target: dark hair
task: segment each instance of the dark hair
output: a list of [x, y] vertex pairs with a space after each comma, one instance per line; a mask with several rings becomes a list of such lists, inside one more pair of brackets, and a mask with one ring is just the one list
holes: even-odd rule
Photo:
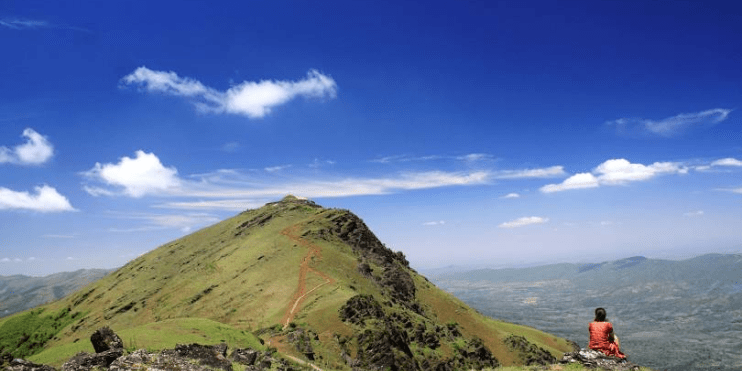
[[597, 308], [595, 311], [595, 319], [594, 321], [598, 322], [602, 322], [606, 320], [606, 310], [603, 308]]

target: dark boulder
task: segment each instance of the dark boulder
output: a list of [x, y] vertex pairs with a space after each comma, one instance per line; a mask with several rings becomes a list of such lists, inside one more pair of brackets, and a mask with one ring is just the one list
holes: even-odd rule
[[96, 330], [91, 336], [90, 339], [96, 353], [100, 353], [111, 350], [116, 349], [123, 349], [124, 347], [123, 343], [119, 336], [112, 331], [108, 326]]
[[238, 363], [248, 366], [254, 365], [258, 357], [259, 353], [258, 351], [251, 349], [235, 349], [230, 356], [231, 359]]

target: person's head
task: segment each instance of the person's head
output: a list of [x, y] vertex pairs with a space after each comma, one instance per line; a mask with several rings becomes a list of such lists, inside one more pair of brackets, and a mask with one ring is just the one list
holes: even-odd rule
[[595, 321], [598, 322], [602, 322], [606, 320], [606, 310], [603, 308], [597, 308], [595, 311]]

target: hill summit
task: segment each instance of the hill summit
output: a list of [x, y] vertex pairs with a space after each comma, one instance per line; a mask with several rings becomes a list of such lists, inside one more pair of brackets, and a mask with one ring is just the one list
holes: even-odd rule
[[196, 337], [203, 344], [232, 343], [236, 346], [251, 342], [323, 369], [455, 370], [535, 363], [550, 363], [573, 348], [570, 342], [528, 327], [497, 321], [483, 316], [413, 271], [403, 253], [388, 249], [356, 215], [347, 210], [323, 208], [312, 201], [287, 195], [281, 201], [269, 203], [258, 209], [250, 210], [162, 246], [131, 261], [123, 267], [60, 301], [0, 320], [0, 352], [10, 352], [15, 356], [58, 365], [79, 350], [86, 350], [86, 338], [98, 328], [108, 326], [120, 334], [127, 348], [161, 349]]

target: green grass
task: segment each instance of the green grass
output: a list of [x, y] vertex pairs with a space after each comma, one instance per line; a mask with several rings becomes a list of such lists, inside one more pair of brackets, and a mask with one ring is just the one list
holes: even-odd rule
[[[139, 349], [145, 349], [149, 351], [156, 351], [173, 348], [178, 344], [198, 343], [205, 345], [211, 345], [226, 342], [231, 350], [237, 348], [250, 348], [258, 350], [266, 350], [257, 337], [251, 333], [243, 330], [239, 330], [224, 324], [204, 318], [181, 318], [148, 324], [118, 331], [113, 329], [123, 340], [125, 349], [129, 352]], [[93, 347], [88, 339], [82, 339], [76, 342], [53, 347], [28, 358], [34, 362], [59, 366], [78, 352], [83, 351], [94, 353]]]
[[[350, 247], [330, 231], [335, 228], [332, 219], [347, 212], [342, 210], [314, 208], [303, 204], [279, 203], [246, 212], [162, 246], [130, 262], [120, 269], [60, 301], [44, 306], [45, 312], [27, 312], [18, 316], [28, 316], [21, 325], [16, 316], [0, 319], [0, 338], [14, 344], [23, 334], [15, 331], [22, 328], [27, 331], [47, 313], [57, 315], [68, 308], [82, 314], [69, 321], [64, 317], [51, 327], [55, 332], [40, 353], [30, 359], [36, 362], [59, 365], [78, 351], [93, 351], [88, 338], [99, 327], [108, 326], [121, 336], [127, 350], [142, 348], [153, 350], [174, 347], [176, 343], [211, 344], [226, 341], [233, 348], [250, 341], [254, 349], [258, 344], [251, 332], [280, 323], [293, 302], [292, 297], [297, 288], [301, 262], [308, 249], [280, 232], [292, 226], [291, 233], [309, 240], [321, 250], [321, 257], [312, 260], [311, 267], [333, 278], [336, 283], [323, 285], [308, 295], [294, 318], [295, 322], [316, 332], [320, 341], [313, 344], [317, 355], [324, 357], [317, 364], [331, 365], [330, 369], [349, 369], [340, 356], [340, 347], [333, 338], [337, 335], [350, 338], [358, 329], [340, 320], [337, 310], [350, 298], [358, 294], [373, 295], [380, 303], [389, 302], [377, 284], [358, 273], [359, 260]], [[417, 299], [424, 308], [425, 318], [399, 306], [385, 307], [388, 312], [407, 315], [415, 325], [422, 323], [430, 330], [437, 324], [455, 323], [466, 338], [479, 337], [505, 366], [520, 362], [501, 342], [510, 334], [523, 335], [531, 342], [558, 355], [571, 349], [565, 341], [531, 328], [501, 322], [486, 318], [416, 274], [411, 273], [417, 288]], [[441, 339], [441, 347], [433, 353], [420, 344], [415, 353], [445, 358], [453, 354], [453, 344]], [[310, 271], [307, 275], [307, 291], [325, 280]], [[49, 337], [49, 322], [35, 325], [43, 336]], [[381, 276], [383, 268], [369, 260], [374, 276]], [[283, 351], [299, 358], [304, 357], [287, 344]], [[349, 343], [349, 350], [353, 355], [358, 347], [354, 340]], [[267, 333], [260, 336], [267, 340], [273, 335]]]
[[42, 350], [44, 345], [65, 327], [83, 315], [79, 312], [71, 312], [69, 308], [65, 308], [55, 312], [47, 312], [44, 307], [24, 312], [4, 320], [0, 326], [0, 352], [4, 350], [9, 352], [14, 356], [20, 358], [35, 354]]

